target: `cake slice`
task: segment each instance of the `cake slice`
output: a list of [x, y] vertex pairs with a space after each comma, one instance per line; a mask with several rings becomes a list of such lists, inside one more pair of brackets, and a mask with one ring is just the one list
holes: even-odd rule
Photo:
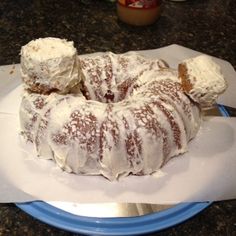
[[21, 69], [22, 79], [27, 90], [43, 94], [48, 94], [51, 92], [58, 92], [64, 94], [66, 93], [78, 83], [79, 72], [78, 68], [77, 51], [72, 42], [62, 39], [49, 37], [47, 38], [41, 38], [31, 41], [21, 48]]
[[225, 91], [227, 85], [219, 65], [214, 62], [210, 56], [205, 55], [201, 55], [194, 58], [187, 59], [180, 63], [178, 67], [179, 75], [180, 79], [181, 79], [184, 91], [192, 100], [200, 104], [204, 108], [210, 107], [214, 105], [218, 96]]

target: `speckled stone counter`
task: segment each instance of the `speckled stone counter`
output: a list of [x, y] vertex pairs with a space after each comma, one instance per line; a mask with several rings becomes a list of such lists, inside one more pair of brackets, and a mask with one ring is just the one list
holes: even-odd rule
[[[35, 38], [51, 36], [73, 40], [80, 54], [109, 50], [119, 53], [131, 50], [141, 50], [158, 48], [172, 44], [178, 44], [227, 60], [236, 68], [236, 0], [189, 0], [185, 2], [179, 2], [163, 1], [161, 18], [154, 24], [147, 27], [135, 27], [124, 24], [117, 19], [115, 4], [107, 1], [97, 0], [29, 0], [0, 0], [0, 65], [19, 63], [19, 54], [21, 46]], [[236, 235], [236, 200], [231, 200], [214, 203], [198, 215], [179, 225], [152, 235], [208, 235], [227, 235], [231, 236]], [[13, 204], [0, 204], [0, 235], [36, 235], [41, 236], [48, 235], [67, 236], [75, 234], [54, 228], [34, 219], [20, 210]]]

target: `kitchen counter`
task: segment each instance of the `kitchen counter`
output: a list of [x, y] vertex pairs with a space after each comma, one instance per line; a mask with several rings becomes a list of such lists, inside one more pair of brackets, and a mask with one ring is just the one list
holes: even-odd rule
[[[236, 55], [235, 51], [236, 45], [236, 0], [191, 0], [184, 2], [163, 1], [161, 18], [154, 24], [147, 27], [137, 27], [126, 25], [117, 19], [115, 3], [99, 0], [42, 0], [18, 0], [12, 1], [0, 0], [0, 65], [19, 63], [19, 54], [21, 46], [33, 39], [50, 36], [64, 38], [74, 41], [77, 49], [80, 54], [102, 51], [112, 51], [118, 53], [134, 50], [142, 50], [158, 48], [172, 44], [177, 44], [221, 58], [230, 62], [236, 69]], [[169, 235], [236, 235], [236, 200], [215, 202], [212, 205], [196, 216], [179, 225], [152, 235]], [[69, 236], [74, 234], [52, 227], [41, 222], [24, 213], [13, 204], [0, 204], [0, 235], [33, 235], [42, 236], [46, 235]]]

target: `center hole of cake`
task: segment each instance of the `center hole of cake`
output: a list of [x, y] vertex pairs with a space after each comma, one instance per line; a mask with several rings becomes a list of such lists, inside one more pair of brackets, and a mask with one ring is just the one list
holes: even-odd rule
[[121, 93], [121, 91], [113, 91], [110, 89], [104, 89], [96, 88], [98, 89], [93, 88], [93, 90], [88, 90], [88, 89], [83, 87], [81, 90], [81, 91], [87, 100], [92, 100], [104, 103], [116, 103], [121, 101], [126, 98], [126, 93]]
[[83, 81], [80, 85], [80, 89], [84, 96], [87, 100], [92, 100], [104, 103], [117, 103], [122, 101], [128, 97], [132, 92], [135, 87], [132, 82], [131, 80], [130, 82], [124, 81], [120, 82], [115, 81], [108, 83], [107, 80], [103, 80], [105, 81], [100, 82], [99, 80], [99, 83], [95, 81], [94, 83], [90, 82], [90, 83]]
[[115, 100], [115, 96], [113, 92], [111, 90], [107, 90], [107, 91], [104, 96], [104, 97], [106, 101], [105, 100], [106, 103], [117, 102]]

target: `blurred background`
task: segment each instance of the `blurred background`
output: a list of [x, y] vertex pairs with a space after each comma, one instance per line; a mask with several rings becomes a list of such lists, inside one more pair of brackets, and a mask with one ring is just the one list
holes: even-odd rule
[[18, 0], [11, 1], [6, 0], [0, 0], [0, 53], [5, 55], [0, 57], [0, 64], [5, 64], [18, 63], [20, 47], [33, 39], [52, 36], [73, 40], [80, 54], [102, 51], [124, 52], [130, 50], [140, 50], [157, 48], [172, 44], [177, 44], [207, 53], [230, 61], [234, 66], [236, 65], [234, 48], [236, 48], [235, 36], [236, 28], [236, 21], [235, 17], [236, 1], [232, 0], [190, 0], [183, 2], [176, 2], [165, 0], [162, 1], [161, 12], [160, 18], [153, 25], [141, 27], [130, 26], [118, 20], [115, 2], [103, 0]]

